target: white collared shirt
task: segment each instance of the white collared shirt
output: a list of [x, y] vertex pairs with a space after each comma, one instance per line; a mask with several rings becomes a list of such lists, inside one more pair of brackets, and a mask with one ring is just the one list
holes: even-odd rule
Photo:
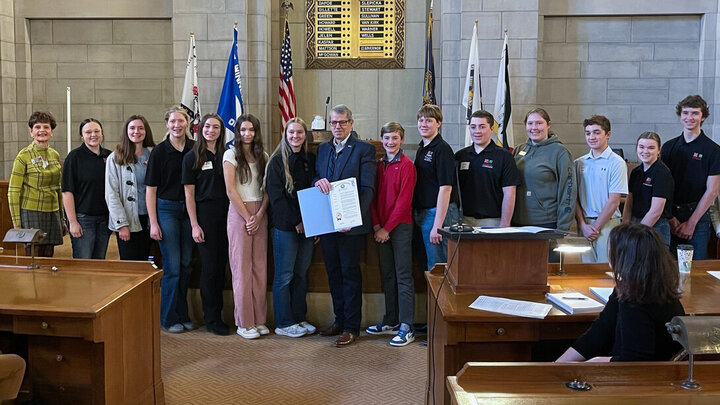
[[[608, 200], [610, 193], [628, 194], [628, 187], [627, 166], [624, 160], [608, 146], [599, 156], [593, 158], [592, 151], [575, 160], [575, 164], [578, 186], [578, 198], [585, 217], [597, 218]], [[613, 219], [622, 217], [618, 208], [612, 215]]]
[[339, 143], [338, 144], [335, 138], [333, 138], [332, 143], [335, 148], [336, 155], [337, 154], [339, 154], [345, 146], [350, 137], [350, 134], [348, 134], [348, 135], [344, 140]]

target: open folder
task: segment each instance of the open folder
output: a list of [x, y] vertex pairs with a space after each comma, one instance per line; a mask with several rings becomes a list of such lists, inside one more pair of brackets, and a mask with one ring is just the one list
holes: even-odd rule
[[356, 179], [352, 177], [331, 183], [331, 190], [329, 194], [322, 193], [317, 187], [313, 187], [298, 191], [297, 193], [306, 237], [316, 236], [362, 225], [362, 214], [360, 206]]

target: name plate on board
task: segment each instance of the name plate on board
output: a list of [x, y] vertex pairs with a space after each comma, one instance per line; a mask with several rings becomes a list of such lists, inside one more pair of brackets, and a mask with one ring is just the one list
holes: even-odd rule
[[404, 69], [405, 51], [405, 0], [306, 0], [306, 69]]

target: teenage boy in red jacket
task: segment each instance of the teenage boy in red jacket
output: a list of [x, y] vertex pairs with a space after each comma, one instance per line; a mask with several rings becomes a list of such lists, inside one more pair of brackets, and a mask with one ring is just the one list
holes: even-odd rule
[[381, 128], [381, 141], [386, 153], [377, 163], [377, 192], [371, 206], [372, 221], [375, 239], [378, 243], [379, 263], [383, 290], [385, 294], [385, 314], [381, 323], [366, 328], [367, 334], [395, 334], [389, 343], [393, 346], [404, 346], [414, 341], [414, 332], [412, 328], [414, 316], [414, 285], [412, 275], [412, 236], [413, 230], [412, 207], [413, 194], [416, 182], [416, 172], [414, 164], [402, 151], [401, 146], [404, 141], [404, 129], [398, 122], [389, 122]]

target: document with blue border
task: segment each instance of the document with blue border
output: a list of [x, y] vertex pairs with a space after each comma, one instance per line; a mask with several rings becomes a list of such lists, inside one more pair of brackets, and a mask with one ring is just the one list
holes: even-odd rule
[[329, 194], [322, 193], [317, 187], [312, 187], [297, 192], [306, 237], [321, 235], [355, 227], [363, 224], [356, 179], [354, 177], [330, 183], [331, 189]]

